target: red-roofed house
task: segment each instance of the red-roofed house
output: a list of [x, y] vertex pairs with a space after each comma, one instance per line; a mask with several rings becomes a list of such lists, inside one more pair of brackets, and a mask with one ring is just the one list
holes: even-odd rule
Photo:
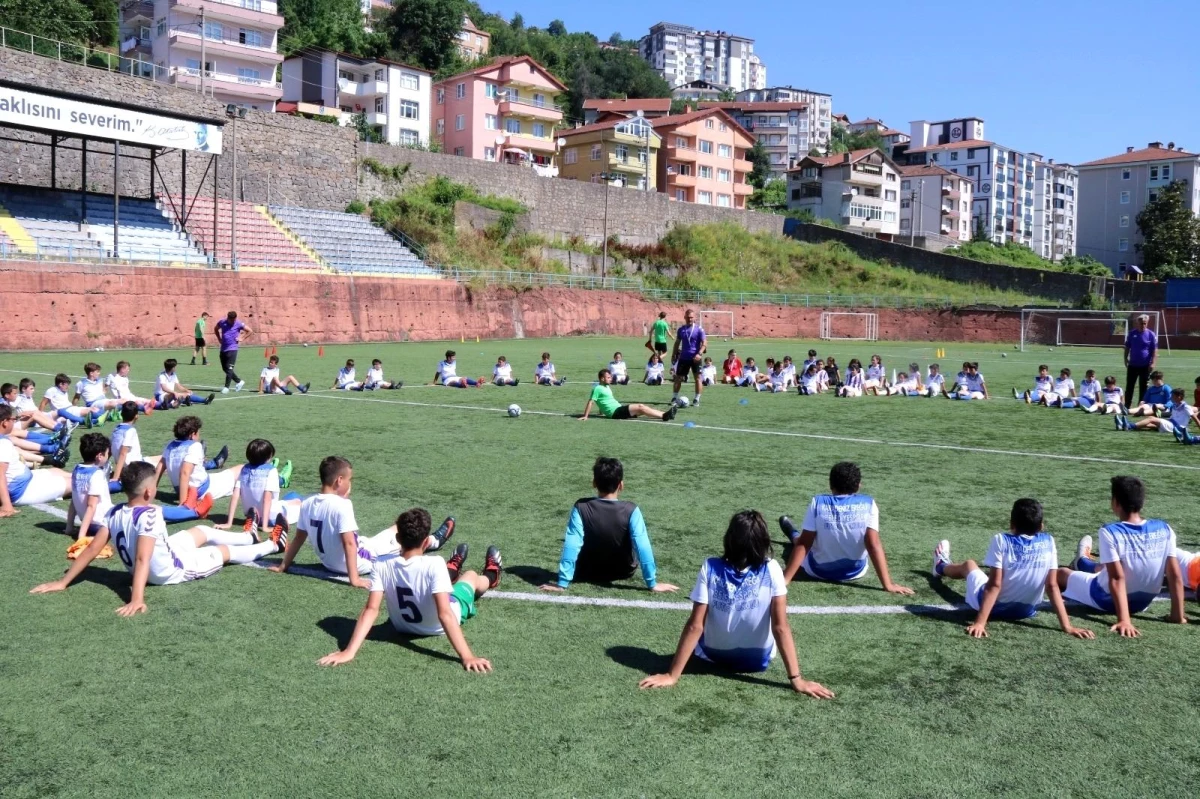
[[845, 153], [822, 156], [807, 156], [788, 172], [788, 208], [794, 210], [808, 210], [816, 217], [832, 220], [845, 227], [886, 240], [892, 240], [899, 232], [900, 189], [899, 168], [886, 153], [877, 149], [863, 149]]
[[722, 109], [706, 109], [649, 120], [663, 140], [658, 163], [657, 189], [676, 201], [745, 209], [745, 201], [754, 191], [748, 180], [752, 167], [746, 152], [754, 145], [754, 138]]
[[1142, 240], [1136, 224], [1136, 216], [1166, 186], [1175, 181], [1187, 181], [1190, 210], [1200, 216], [1200, 154], [1183, 149], [1174, 143], [1151, 142], [1146, 148], [1128, 147], [1125, 152], [1081, 164], [1077, 167], [1079, 191], [1078, 252], [1093, 257], [1120, 274], [1125, 273], [1130, 265], [1143, 266], [1137, 246]]
[[636, 98], [634, 99], [589, 99], [584, 101], [583, 106], [585, 124], [593, 124], [612, 115], [626, 118], [640, 115], [649, 119], [665, 116], [670, 112], [672, 98]]
[[730, 102], [700, 102], [700, 109], [719, 108], [730, 114], [736, 121], [753, 134], [768, 152], [771, 164], [770, 178], [784, 178], [788, 168], [810, 152], [811, 146], [809, 108], [805, 102], [752, 102], [734, 101]]
[[926, 247], [931, 240], [941, 237], [958, 241], [970, 241], [972, 234], [970, 214], [972, 203], [972, 184], [965, 178], [935, 164], [900, 167], [900, 239], [911, 242], [920, 237]]
[[639, 117], [614, 116], [606, 121], [561, 131], [559, 135], [565, 142], [561, 154], [559, 169], [559, 178], [593, 182], [604, 182], [612, 186], [627, 187], [651, 191], [656, 190], [658, 155], [662, 138], [654, 130], [649, 120]]

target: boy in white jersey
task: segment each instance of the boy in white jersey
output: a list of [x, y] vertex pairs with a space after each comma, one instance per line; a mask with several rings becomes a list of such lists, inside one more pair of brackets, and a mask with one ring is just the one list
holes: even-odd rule
[[110, 452], [109, 440], [101, 433], [88, 433], [81, 438], [80, 447], [81, 463], [75, 467], [72, 473], [72, 495], [66, 518], [65, 531], [68, 536], [76, 536], [75, 521], [79, 521], [77, 538], [81, 540], [98, 532], [112, 504], [106, 470]]
[[1103, 386], [1095, 403], [1089, 406], [1085, 405], [1084, 410], [1089, 413], [1095, 413], [1121, 415], [1126, 413], [1127, 409], [1124, 403], [1124, 395], [1123, 390], [1118, 384], [1115, 376], [1111, 375], [1105, 377]]
[[1047, 407], [1058, 406], [1064, 408], [1073, 408], [1076, 404], [1076, 388], [1069, 368], [1063, 368], [1058, 378], [1054, 380], [1052, 390], [1041, 394], [1038, 402]]
[[347, 359], [345, 366], [339, 370], [331, 387], [332, 390], [358, 390], [362, 384], [356, 380], [356, 371], [354, 359]]
[[156, 467], [160, 460], [160, 456], [144, 456], [141, 448], [140, 437], [135, 425], [139, 412], [137, 402], [127, 401], [121, 408], [122, 421], [114, 429], [112, 434], [110, 459], [112, 464], [109, 492], [120, 491], [120, 477], [125, 466], [138, 461], [145, 461]]
[[285, 530], [299, 522], [301, 499], [294, 495], [289, 498], [280, 499], [281, 489], [288, 487], [294, 464], [289, 460], [280, 467], [272, 442], [259, 438], [249, 441], [246, 450], [246, 462], [231, 495], [229, 509], [225, 523], [216, 525], [217, 529], [230, 529], [240, 500], [245, 520], [243, 529], [248, 532], [256, 532], [260, 521], [263, 526], [272, 528], [282, 525]]
[[659, 354], [656, 352], [650, 356], [645, 369], [644, 383], [647, 385], [656, 386], [662, 385], [664, 381], [664, 377], [665, 367]]
[[75, 388], [75, 395], [72, 400], [72, 404], [81, 404], [92, 412], [93, 422], [105, 421], [108, 417], [108, 412], [118, 407], [120, 403], [118, 400], [108, 398], [106, 392], [106, 385], [100, 376], [101, 370], [100, 364], [90, 362], [84, 365], [85, 377], [77, 382]]
[[[70, 439], [75, 426], [64, 419], [55, 420], [37, 411], [22, 411], [19, 406], [19, 394], [17, 384], [5, 383], [0, 386], [0, 403], [13, 409], [14, 428], [9, 438], [27, 463], [36, 464], [47, 463], [58, 466], [64, 465], [69, 456]], [[46, 429], [32, 429], [35, 424], [40, 425]]]
[[702, 386], [712, 386], [716, 384], [716, 368], [711, 357], [706, 357], [700, 371], [700, 378]]
[[103, 414], [103, 410], [92, 411], [90, 408], [73, 406], [70, 393], [70, 379], [65, 373], [58, 373], [54, 379], [54, 385], [47, 389], [39, 406], [39, 410], [46, 412], [48, 407], [53, 410], [51, 415], [64, 419], [78, 425], [83, 424], [89, 427]]
[[[398, 553], [400, 549], [394, 526], [368, 538], [360, 538], [350, 496], [353, 474], [350, 461], [338, 456], [327, 456], [320, 465], [321, 492], [305, 499], [301, 505], [295, 536], [291, 540], [280, 564], [269, 568], [282, 573], [288, 570], [305, 541], [310, 539], [323, 566], [331, 572], [347, 576], [351, 586], [368, 589], [370, 583], [362, 576], [370, 573], [374, 562], [385, 555]], [[455, 520], [451, 517], [432, 535], [427, 549], [438, 550], [453, 534]]]
[[[798, 393], [802, 395], [811, 395], [820, 393], [819, 371], [818, 366], [814, 363], [809, 365], [799, 377]], [[782, 368], [781, 364], [777, 363], [775, 369], [770, 376], [773, 390], [779, 391], [784, 389], [787, 384], [787, 375], [786, 370]], [[776, 379], [779, 374], [781, 379]]]
[[860, 361], [855, 358], [849, 362], [844, 384], [837, 389], [837, 396], [842, 397], [860, 397], [863, 393], [863, 385], [865, 380]]
[[493, 383], [498, 386], [515, 386], [519, 384], [519, 379], [513, 377], [512, 371], [512, 367], [505, 356], [499, 356], [496, 364], [493, 370]]
[[[790, 356], [784, 356], [783, 361], [783, 371], [785, 379], [785, 388], [799, 387], [799, 377], [796, 366]], [[819, 368], [823, 368], [822, 362], [818, 360], [811, 363], [806, 363], [800, 375], [807, 371], [808, 367], [814, 364], [818, 364]]]
[[485, 378], [481, 377], [477, 380], [467, 377], [457, 376], [456, 352], [452, 350], [447, 350], [443, 360], [437, 366], [432, 384], [458, 388], [481, 387], [485, 384]]
[[459, 544], [448, 562], [439, 557], [425, 554], [430, 538], [431, 521], [429, 513], [420, 507], [400, 513], [395, 526], [400, 551], [377, 559], [371, 578], [367, 602], [358, 619], [350, 641], [345, 649], [334, 652], [317, 661], [321, 666], [335, 666], [350, 662], [366, 639], [376, 621], [381, 606], [386, 599], [389, 620], [396, 630], [406, 635], [425, 636], [446, 635], [466, 671], [484, 673], [493, 670], [490, 662], [473, 654], [462, 632], [462, 625], [477, 614], [476, 601], [499, 584], [502, 572], [502, 559], [497, 546], [488, 547], [482, 574], [461, 570], [468, 554], [468, 544]]
[[811, 577], [818, 580], [841, 583], [860, 579], [866, 574], [869, 558], [885, 591], [902, 595], [913, 595], [913, 589], [891, 582], [885, 553], [879, 536], [879, 510], [872, 497], [858, 493], [861, 483], [861, 470], [853, 462], [840, 462], [830, 469], [830, 494], [816, 496], [812, 500], [799, 531], [786, 515], [779, 519], [780, 527], [793, 544], [784, 575], [789, 584], [801, 568]]
[[[1048, 365], [1041, 364], [1035, 377], [1032, 389], [1021, 392], [1016, 388], [1013, 389], [1014, 398], [1022, 399], [1028, 404], [1040, 402], [1043, 396], [1052, 391], [1052, 379], [1050, 375]], [[966, 368], [964, 363], [964, 371], [961, 375], [965, 381]]]
[[1120, 521], [1106, 525], [1099, 530], [1099, 560], [1092, 559], [1092, 536], [1082, 536], [1071, 568], [1061, 567], [1057, 573], [1058, 583], [1066, 598], [1106, 613], [1115, 613], [1118, 622], [1109, 629], [1124, 637], [1137, 637], [1141, 634], [1131, 621], [1131, 616], [1147, 609], [1160, 592], [1165, 576], [1171, 600], [1170, 623], [1187, 623], [1184, 611], [1184, 586], [1179, 562], [1174, 556], [1177, 548], [1175, 533], [1165, 521], [1141, 517], [1146, 488], [1139, 478], [1128, 476], [1118, 476], [1111, 479], [1111, 509]]
[[945, 378], [940, 371], [940, 365], [936, 363], [931, 363], [928, 368], [922, 391], [922, 395], [932, 398], [945, 394]]
[[964, 362], [963, 371], [959, 373], [954, 390], [946, 396], [952, 399], [967, 400], [989, 399], [985, 380], [979, 369], [977, 362]]
[[235, 466], [223, 471], [208, 471], [221, 469], [228, 457], [228, 448], [224, 446], [214, 459], [207, 460], [199, 436], [203, 423], [195, 416], [185, 416], [177, 420], [173, 426], [174, 440], [168, 443], [156, 468], [156, 488], [164, 474], [168, 476], [179, 497], [179, 505], [164, 507], [162, 512], [168, 522], [190, 521], [206, 517], [214, 501], [228, 496], [232, 493], [242, 467]]
[[137, 403], [146, 415], [151, 415], [156, 408], [156, 402], [136, 395], [130, 388], [130, 364], [123, 360], [116, 363], [115, 371], [105, 378], [105, 385], [112, 393], [118, 404], [114, 409], [113, 421], [120, 421], [119, 412], [122, 404], [129, 401]]
[[1094, 369], [1088, 369], [1085, 374], [1085, 378], [1080, 382], [1078, 396], [1078, 402], [1081, 410], [1088, 411], [1099, 404], [1102, 389], [1100, 381], [1096, 379], [1096, 373]]
[[900, 372], [895, 383], [891, 384], [885, 391], [885, 396], [919, 396], [918, 388], [919, 384], [919, 373]]
[[1197, 419], [1197, 410], [1185, 402], [1185, 392], [1181, 387], [1171, 391], [1171, 400], [1166, 407], [1168, 418], [1148, 417], [1133, 421], [1123, 415], [1114, 418], [1116, 429], [1130, 431], [1153, 430], [1175, 435], [1177, 439], [1183, 440], [1187, 435], [1187, 427], [1193, 422], [1200, 423]]
[[402, 388], [403, 381], [388, 381], [384, 379], [382, 362], [378, 359], [374, 359], [364, 381], [360, 385], [357, 390], [360, 391], [384, 389], [385, 390]]
[[626, 362], [623, 359], [622, 353], [618, 351], [614, 353], [613, 358], [608, 367], [613, 376], [613, 383], [620, 385], [627, 385], [629, 381]]
[[987, 624], [990, 619], [1017, 620], [1033, 617], [1047, 592], [1063, 633], [1086, 640], [1095, 637], [1092, 631], [1075, 627], [1071, 624], [1057, 581], [1058, 562], [1055, 541], [1044, 529], [1042, 505], [1036, 499], [1024, 498], [1016, 501], [1011, 511], [1009, 532], [994, 535], [982, 565], [988, 569], [986, 575], [972, 559], [953, 564], [950, 559], [950, 542], [942, 539], [934, 550], [932, 572], [935, 579], [964, 579], [966, 583], [966, 604], [977, 612], [976, 620], [966, 628], [967, 635], [977, 638], [987, 637]]
[[[19, 424], [29, 429], [33, 424], [49, 431], [60, 431], [64, 428], [73, 429], [74, 424], [63, 418], [40, 411], [36, 400], [34, 399], [36, 384], [31, 378], [26, 377], [19, 380], [17, 396], [7, 403], [12, 405], [16, 411]], [[10, 399], [5, 394], [5, 400]]]
[[561, 386], [566, 382], [565, 378], [561, 379], [557, 377], [555, 366], [551, 361], [549, 352], [543, 352], [540, 361], [535, 367], [535, 381], [538, 385], [555, 386]]
[[280, 371], [278, 355], [271, 355], [268, 360], [268, 364], [260, 371], [259, 393], [266, 394], [277, 394], [290, 395], [294, 392], [289, 391], [289, 386], [295, 387], [301, 394], [306, 394], [310, 387], [309, 383], [301, 384], [292, 374], [282, 378]]
[[794, 691], [816, 698], [833, 698], [834, 694], [821, 684], [803, 679], [787, 614], [787, 585], [778, 563], [772, 558], [771, 543], [765, 520], [758, 511], [746, 510], [733, 516], [724, 535], [724, 555], [707, 559], [701, 569], [691, 596], [693, 607], [680, 639], [668, 673], [648, 676], [640, 681], [639, 688], [671, 687], [676, 684], [693, 655], [718, 667], [737, 672], [765, 672], [776, 653], [781, 654], [789, 683]]
[[887, 383], [886, 378], [886, 370], [879, 355], [871, 355], [869, 364], [864, 373], [863, 390], [864, 393], [871, 392], [878, 395], [880, 388], [886, 388]]
[[177, 360], [173, 358], [164, 360], [163, 369], [157, 379], [155, 396], [159, 403], [159, 408], [163, 409], [198, 404], [210, 405], [215, 399], [215, 394], [211, 393], [206, 397], [200, 395], [183, 385], [176, 376]]
[[122, 562], [132, 574], [132, 589], [130, 602], [115, 611], [122, 616], [130, 616], [148, 611], [144, 596], [146, 585], [172, 585], [204, 578], [220, 570], [225, 563], [248, 563], [282, 550], [286, 545], [286, 534], [281, 534], [278, 540], [259, 541], [253, 534], [223, 532], [207, 526], [199, 526], [173, 534], [168, 533], [161, 508], [153, 504], [155, 490], [155, 470], [148, 463], [132, 463], [125, 471], [121, 482], [129, 502], [113, 507], [107, 515], [102, 527], [61, 579], [39, 585], [30, 591], [35, 594], [64, 591], [108, 545], [110, 536]]
[[9, 437], [15, 422], [13, 407], [0, 404], [0, 518], [12, 516], [18, 513], [14, 505], [30, 505], [56, 501], [71, 493], [71, 479], [68, 473], [58, 468], [43, 468], [33, 471], [27, 467]]

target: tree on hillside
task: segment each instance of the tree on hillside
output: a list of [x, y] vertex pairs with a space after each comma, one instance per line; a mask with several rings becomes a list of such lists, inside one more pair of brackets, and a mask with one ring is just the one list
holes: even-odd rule
[[93, 44], [106, 47], [115, 47], [119, 36], [118, 11], [116, 0], [81, 0], [88, 10], [94, 25], [88, 40]]
[[695, 110], [696, 101], [687, 99], [673, 99], [670, 106], [669, 115], [675, 115], [687, 113], [691, 110]]
[[787, 186], [785, 180], [776, 178], [767, 181], [762, 189], [756, 189], [747, 202], [749, 207], [776, 210], [784, 210], [787, 206]]
[[[94, 34], [94, 26], [90, 9], [77, 0], [0, 0], [0, 18], [4, 26], [20, 32], [66, 41], [81, 43], [91, 41]], [[19, 46], [19, 40], [14, 37], [9, 46]]]
[[718, 95], [718, 101], [723, 102], [731, 102], [736, 101], [736, 92], [734, 92], [732, 88], [727, 88], [720, 91]]
[[557, 37], [565, 36], [568, 33], [565, 25], [559, 18], [551, 21], [546, 30], [549, 35]]
[[1159, 192], [1158, 197], [1147, 205], [1136, 217], [1136, 223], [1144, 241], [1136, 247], [1143, 257], [1142, 268], [1148, 276], [1160, 279], [1181, 276], [1194, 276], [1200, 273], [1200, 220], [1190, 211], [1190, 192], [1187, 183], [1175, 181]]
[[326, 49], [358, 55], [380, 55], [381, 37], [369, 35], [363, 29], [360, 0], [279, 0], [278, 9], [286, 21], [279, 38], [279, 50], [286, 56], [307, 48]]
[[466, 0], [394, 0], [390, 14], [386, 18], [383, 33], [387, 38], [391, 57], [436, 72], [457, 58], [457, 37], [461, 29], [463, 16], [469, 12]]
[[844, 126], [835, 124], [831, 131], [830, 153], [842, 153], [862, 149], [878, 149], [888, 152], [881, 133], [873, 128], [858, 132], [851, 132]]
[[748, 179], [755, 189], [763, 190], [769, 177], [770, 167], [770, 157], [761, 141], [755, 141], [754, 145], [748, 152], [747, 158], [752, 164], [752, 169]]

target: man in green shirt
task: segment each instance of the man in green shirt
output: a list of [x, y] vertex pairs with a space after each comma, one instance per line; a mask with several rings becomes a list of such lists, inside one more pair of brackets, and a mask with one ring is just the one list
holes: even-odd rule
[[594, 406], [605, 418], [616, 419], [627, 419], [642, 416], [669, 422], [675, 418], [677, 407], [673, 404], [665, 413], [645, 404], [633, 404], [623, 405], [615, 399], [610, 388], [613, 378], [611, 370], [603, 369], [598, 372], [599, 384], [594, 387], [580, 421], [587, 420]]
[[190, 365], [196, 365], [196, 356], [199, 354], [202, 358], [202, 365], [207, 365], [207, 350], [205, 336], [205, 330], [209, 314], [203, 311], [201, 315], [195, 322], [194, 335], [194, 350]]
[[656, 352], [665, 359], [668, 348], [668, 340], [673, 337], [669, 324], [666, 320], [666, 311], [658, 313], [658, 318], [652, 325], [650, 337], [646, 343], [645, 347], [652, 352]]

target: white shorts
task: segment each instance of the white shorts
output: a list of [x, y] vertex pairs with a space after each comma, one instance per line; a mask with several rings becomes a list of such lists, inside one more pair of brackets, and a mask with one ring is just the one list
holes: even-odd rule
[[69, 492], [70, 486], [68, 479], [54, 472], [46, 470], [33, 470], [30, 481], [26, 486], [19, 500], [15, 500], [13, 504], [19, 506], [24, 506], [54, 502], [60, 500]]
[[1091, 589], [1092, 585], [1098, 577], [1100, 573], [1090, 573], [1078, 571], [1072, 571], [1069, 576], [1066, 588], [1062, 593], [1064, 597], [1073, 601], [1106, 612], [1110, 611], [1100, 606], [1092, 595]]
[[988, 575], [981, 569], [976, 568], [967, 574], [966, 581], [965, 603], [972, 609], [978, 611], [980, 608], [980, 598], [981, 592], [988, 582]]
[[301, 500], [276, 500], [272, 505], [272, 510], [276, 520], [282, 514], [290, 526], [295, 527], [299, 519]]
[[1160, 419], [1160, 424], [1159, 431], [1172, 435], [1173, 435], [1176, 428], [1173, 422], [1167, 419]]
[[221, 570], [225, 562], [219, 547], [213, 546], [197, 547], [190, 533], [186, 531], [181, 531], [168, 537], [166, 541], [180, 566], [165, 573], [151, 573], [148, 579], [152, 585], [172, 585], [202, 579]]
[[862, 389], [857, 387], [843, 386], [842, 391], [842, 396], [847, 397], [858, 397], [862, 395]]
[[[394, 527], [370, 537], [359, 536], [357, 554], [357, 570], [360, 575], [371, 574], [373, 561], [385, 555], [400, 553], [400, 547]], [[323, 565], [327, 570], [337, 574], [346, 574], [346, 567], [343, 560], [339, 566], [331, 565], [327, 558], [341, 560], [342, 542], [339, 536], [331, 536], [325, 539], [324, 553], [318, 552]]]
[[274, 388], [268, 387], [268, 391], [265, 393], [283, 395], [285, 392], [281, 386], [275, 386]]
[[878, 380], [872, 379], [864, 380], [862, 387], [864, 389], [878, 388], [882, 386], [882, 382]]
[[217, 472], [212, 472], [208, 473], [209, 488], [207, 493], [215, 500], [225, 498], [231, 496], [238, 480], [239, 472], [233, 469], [228, 469]]

